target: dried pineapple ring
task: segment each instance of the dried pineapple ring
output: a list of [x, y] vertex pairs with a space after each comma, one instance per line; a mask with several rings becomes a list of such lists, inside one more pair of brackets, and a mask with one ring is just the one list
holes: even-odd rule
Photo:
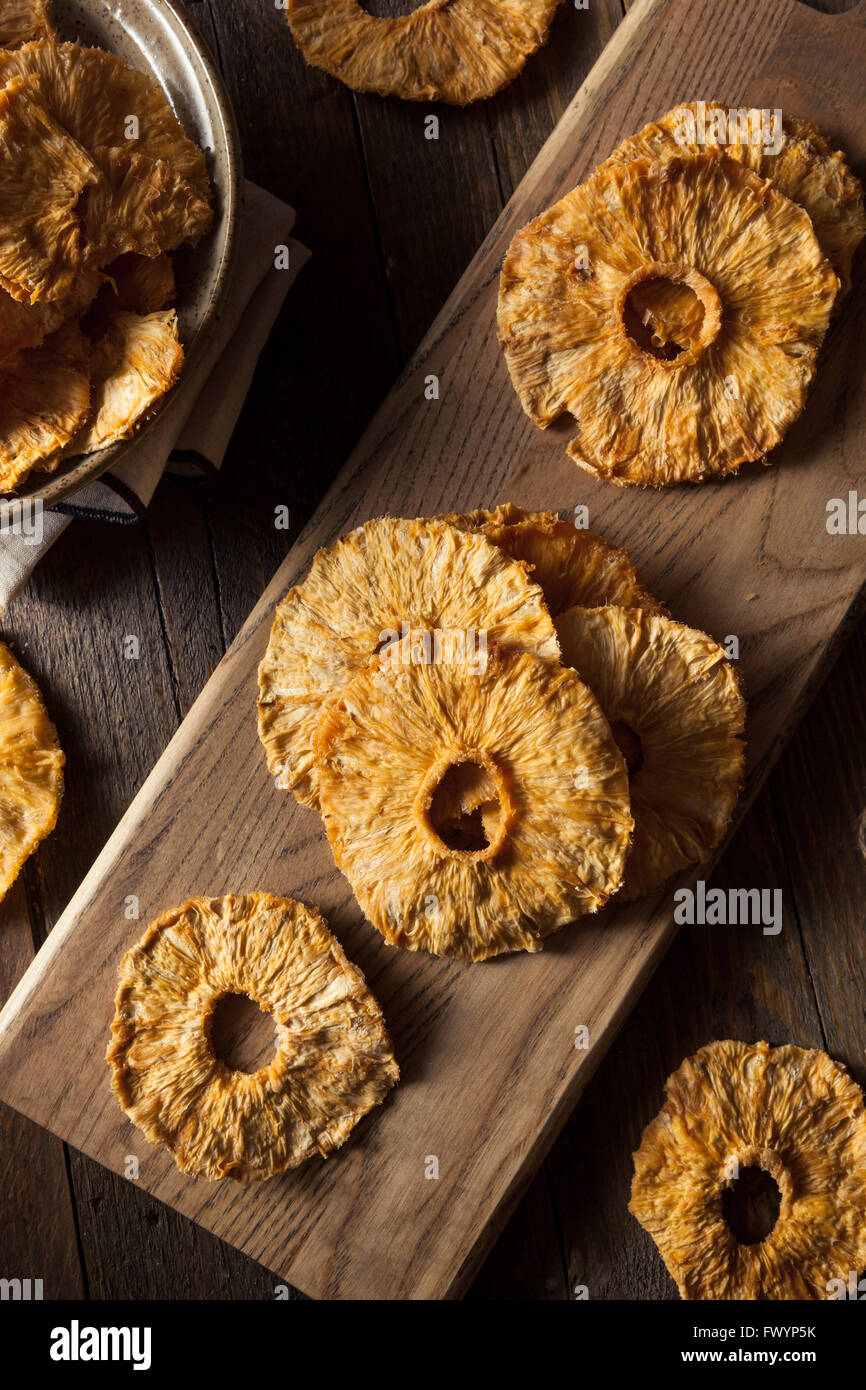
[[[414, 665], [391, 659], [376, 663], [353, 682], [323, 715], [317, 740], [322, 812], [335, 860], [348, 879], [364, 912], [390, 944], [476, 961], [512, 950], [537, 951], [548, 933], [601, 906], [620, 884], [632, 824], [625, 767], [596, 700], [574, 673], [529, 654], [492, 647], [476, 666], [432, 662]], [[470, 772], [468, 785], [451, 782], [451, 769]]]
[[308, 63], [325, 70], [353, 89], [417, 100], [465, 104], [493, 95], [513, 79], [530, 56], [546, 42], [549, 25], [560, 0], [429, 0], [407, 15], [391, 18], [378, 18], [364, 9], [358, 0], [289, 0], [288, 21], [294, 37]]
[[137, 424], [153, 413], [179, 375], [185, 357], [178, 338], [177, 317], [173, 310], [141, 316], [124, 312], [117, 313], [93, 351], [93, 391], [91, 416], [67, 447], [66, 454], [89, 453], [131, 436]]
[[481, 510], [463, 515], [449, 515], [442, 519], [462, 529], [478, 530], [513, 559], [526, 563], [530, 567], [531, 577], [541, 588], [553, 618], [573, 606], [593, 607], [613, 604], [662, 612], [663, 608], [644, 587], [628, 552], [597, 534], [560, 520], [554, 513], [529, 513], [512, 504], [504, 504], [489, 512]]
[[5, 896], [25, 861], [55, 826], [63, 790], [64, 755], [59, 746], [56, 730], [47, 715], [41, 695], [35, 683], [19, 664], [5, 644], [0, 643], [0, 900]]
[[[807, 214], [742, 165], [714, 154], [649, 163], [610, 164], [516, 234], [503, 265], [498, 310], [500, 333], [512, 379], [525, 411], [542, 428], [569, 410], [580, 426], [567, 452], [590, 472], [618, 483], [661, 485], [728, 473], [774, 447], [803, 408], [838, 286], [837, 276], [823, 256]], [[672, 360], [660, 360], [631, 337], [625, 315], [630, 294], [639, 282], [671, 278], [695, 292], [704, 310], [697, 340]]]
[[539, 588], [528, 579], [525, 567], [510, 560], [482, 536], [460, 531], [439, 520], [399, 520], [385, 517], [370, 521], [316, 555], [307, 578], [277, 605], [268, 649], [259, 669], [259, 734], [266, 751], [269, 769], [304, 804], [317, 805], [317, 772], [314, 765], [313, 743], [319, 718], [326, 703], [367, 666], [379, 648], [406, 623], [413, 631], [484, 632], [493, 640], [555, 660], [559, 654], [553, 627]]
[[556, 624], [564, 660], [578, 672], [600, 703], [629, 764], [631, 807], [636, 825], [620, 898], [630, 901], [658, 886], [677, 871], [706, 859], [723, 835], [738, 800], [743, 764], [745, 709], [736, 674], [723, 649], [709, 637], [660, 615], [634, 609], [612, 608], [572, 609], [559, 617]]
[[39, 347], [23, 351], [0, 371], [0, 491], [12, 490], [34, 466], [50, 472], [57, 466], [63, 449], [69, 444], [87, 416], [90, 406], [89, 342], [75, 323], [68, 323], [44, 340]]
[[[739, 113], [735, 129], [731, 131], [727, 110], [714, 101], [679, 105], [622, 143], [606, 162], [625, 163], [638, 158], [655, 162], [672, 156], [700, 154], [708, 148], [722, 149], [727, 156], [741, 162], [762, 178], [769, 179], [777, 190], [804, 208], [810, 217], [821, 248], [841, 280], [841, 298], [850, 290], [852, 256], [866, 233], [863, 190], [859, 180], [852, 174], [842, 152], [833, 150], [819, 130], [808, 122], [790, 118], [783, 120], [780, 149], [775, 153], [765, 148], [765, 139], [751, 140], [748, 132], [760, 133], [761, 112], [755, 109]], [[702, 145], [697, 138], [701, 119], [706, 140]]]
[[[158, 918], [123, 959], [107, 1059], [112, 1069], [112, 1086], [125, 1112], [152, 1143], [167, 1146], [181, 1171], [213, 1180], [228, 1176], [244, 1182], [263, 1179], [295, 1167], [317, 1152], [324, 1157], [343, 1143], [358, 1120], [381, 1101], [400, 1075], [380, 1010], [360, 971], [352, 965], [318, 913], [300, 903], [261, 893], [194, 900]], [[230, 994], [245, 994], [275, 1018], [278, 1047], [272, 1062], [252, 1073], [235, 1072], [216, 1056], [210, 1044], [210, 1027], [217, 1001]]]
[[14, 298], [28, 304], [43, 300], [56, 301], [68, 293], [82, 268], [84, 253], [78, 206], [83, 191], [97, 180], [98, 170], [87, 152], [53, 117], [43, 99], [42, 85], [31, 77], [13, 78], [0, 92], [0, 284]]
[[[11, 52], [0, 51], [0, 87], [16, 77], [38, 77], [44, 103], [51, 116], [91, 155], [100, 175], [93, 192], [93, 209], [89, 207], [90, 193], [81, 202], [88, 243], [87, 254], [90, 265], [105, 264], [123, 252], [134, 251], [149, 255], [173, 249], [183, 241], [196, 242], [212, 222], [210, 186], [204, 154], [185, 134], [158, 84], [108, 52], [80, 44], [37, 40]], [[130, 138], [130, 116], [138, 121], [134, 138]]]
[[[713, 1042], [683, 1062], [666, 1083], [666, 1104], [645, 1130], [635, 1156], [630, 1211], [653, 1238], [683, 1299], [823, 1300], [834, 1297], [832, 1280], [847, 1286], [852, 1270], [858, 1277], [866, 1264], [866, 1116], [862, 1094], [844, 1069], [823, 1052], [734, 1041]], [[724, 1217], [723, 1196], [744, 1168], [761, 1167], [775, 1179], [781, 1199], [777, 1221], [768, 1235], [754, 1244], [739, 1244]]]

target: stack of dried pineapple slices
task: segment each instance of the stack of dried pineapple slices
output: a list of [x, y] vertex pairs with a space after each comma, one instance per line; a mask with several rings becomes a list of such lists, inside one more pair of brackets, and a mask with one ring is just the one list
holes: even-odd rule
[[657, 887], [677, 871], [707, 858], [720, 839], [736, 805], [742, 771], [745, 706], [732, 665], [713, 639], [673, 621], [644, 587], [627, 552], [588, 530], [507, 504], [490, 511], [417, 520], [374, 519], [316, 555], [308, 577], [280, 601], [259, 675], [259, 731], [275, 781], [322, 814], [332, 850], [366, 915], [389, 943], [477, 962], [513, 949], [538, 950], [548, 933], [603, 905], [614, 894], [629, 900]]
[[773, 133], [766, 129], [766, 114], [756, 110], [730, 113], [713, 102], [681, 105], [625, 141], [587, 180], [516, 233], [503, 263], [498, 308], [500, 337], [513, 383], [525, 411], [541, 428], [569, 412], [579, 425], [568, 454], [594, 475], [616, 483], [658, 486], [725, 475], [775, 449], [803, 409], [830, 319], [850, 287], [852, 258], [866, 231], [862, 185], [814, 125], [786, 118]]
[[203, 152], [185, 135], [157, 83], [107, 51], [57, 40], [46, 0], [28, 0], [20, 5], [0, 7], [0, 492], [17, 487], [33, 469], [52, 473], [64, 458], [97, 450], [131, 436], [140, 423], [155, 411], [176, 380], [183, 362], [176, 312], [174, 276], [168, 254], [183, 243], [196, 243], [212, 223], [212, 193]]

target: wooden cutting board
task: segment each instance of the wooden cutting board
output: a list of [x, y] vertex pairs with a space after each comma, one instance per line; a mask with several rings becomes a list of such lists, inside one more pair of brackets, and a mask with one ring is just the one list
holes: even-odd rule
[[[818, 122], [862, 170], [866, 155], [862, 75], [866, 62], [866, 4], [844, 16], [825, 16], [790, 0], [639, 0], [584, 84], [341, 474], [119, 825], [0, 1017], [0, 1097], [121, 1174], [129, 1154], [140, 1158], [140, 1185], [316, 1297], [433, 1298], [460, 1295], [674, 935], [671, 887], [650, 899], [562, 931], [539, 954], [470, 966], [389, 949], [364, 921], [333, 862], [317, 817], [274, 788], [255, 736], [256, 673], [277, 598], [305, 571], [316, 548], [377, 513], [426, 514], [511, 500], [537, 508], [589, 506], [590, 525], [632, 549], [648, 583], [677, 616], [722, 637], [737, 634], [750, 705], [747, 804], [761, 784], [826, 668], [866, 582], [863, 537], [826, 531], [827, 501], [865, 490], [866, 408], [860, 326], [866, 301], [861, 282], [832, 329], [809, 405], [773, 468], [747, 467], [733, 480], [655, 494], [597, 484], [564, 456], [568, 425], [538, 432], [521, 412], [496, 343], [495, 312], [498, 266], [513, 230], [580, 180], [623, 137], [679, 100], [708, 97], [730, 105], [776, 106]], [[282, 1178], [247, 1190], [185, 1178], [126, 1121], [110, 1091], [104, 1059], [119, 959], [153, 916], [191, 896], [254, 889], [296, 896], [321, 906], [383, 1005], [404, 1075], [400, 1087], [339, 1154]], [[575, 1050], [577, 1026], [589, 1026], [590, 1050]], [[439, 377], [439, 399], [425, 399], [425, 379]], [[132, 895], [139, 901], [140, 921], [125, 916]]]

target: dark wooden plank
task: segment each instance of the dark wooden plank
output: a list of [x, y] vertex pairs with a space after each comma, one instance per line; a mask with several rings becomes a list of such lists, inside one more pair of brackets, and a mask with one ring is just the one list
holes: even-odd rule
[[[65, 1146], [49, 1133], [4, 1105], [0, 1105], [0, 1192], [3, 1198], [0, 1219], [0, 1278], [41, 1280], [44, 1299], [82, 1298], [85, 1287], [79, 1252], [74, 1200], [67, 1172]], [[0, 1006], [33, 958], [34, 950], [28, 896], [37, 896], [36, 871], [31, 863], [12, 888], [0, 908]]]
[[798, 732], [772, 786], [779, 827], [791, 870], [793, 905], [802, 938], [828, 1050], [846, 1064], [862, 1085], [866, 1085], [866, 950], [866, 866], [863, 818], [866, 807], [866, 748], [863, 736], [863, 691], [866, 680], [866, 626], [861, 626], [852, 638], [822, 696], [820, 707]]
[[644, 1127], [662, 1106], [664, 1080], [687, 1056], [712, 1039], [735, 1038], [822, 1047], [824, 1041], [793, 908], [787, 867], [779, 838], [772, 795], [765, 790], [711, 880], [720, 888], [757, 887], [782, 888], [785, 911], [783, 929], [777, 937], [763, 936], [760, 927], [685, 927], [569, 1120], [549, 1161], [557, 1204], [564, 1225], [570, 1287], [585, 1285], [592, 1300], [678, 1297], [651, 1240], [627, 1211], [634, 1152]]

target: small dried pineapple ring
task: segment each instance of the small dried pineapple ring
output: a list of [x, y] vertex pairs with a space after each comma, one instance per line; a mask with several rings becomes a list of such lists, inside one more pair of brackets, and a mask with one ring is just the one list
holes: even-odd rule
[[572, 609], [559, 617], [556, 624], [564, 658], [594, 692], [629, 763], [631, 807], [636, 827], [620, 897], [628, 901], [654, 889], [684, 867], [705, 860], [722, 837], [738, 799], [743, 767], [745, 707], [737, 676], [723, 649], [711, 637], [659, 615], [635, 609], [609, 607], [596, 609]]
[[[807, 213], [741, 164], [710, 154], [657, 162], [610, 163], [516, 234], [503, 264], [498, 311], [500, 334], [512, 380], [525, 411], [543, 428], [567, 410], [580, 426], [567, 451], [588, 471], [620, 484], [663, 485], [728, 473], [776, 446], [803, 408], [839, 283], [818, 242]], [[661, 361], [632, 337], [623, 313], [631, 289], [671, 271], [704, 301], [699, 338], [673, 360]]]
[[[666, 1104], [645, 1130], [635, 1156], [630, 1211], [653, 1238], [684, 1300], [826, 1300], [866, 1266], [866, 1114], [862, 1093], [844, 1069], [823, 1052], [734, 1041], [713, 1042], [683, 1062], [666, 1083]], [[778, 1218], [770, 1233], [754, 1244], [740, 1244], [725, 1220], [722, 1197], [745, 1167], [761, 1167], [775, 1179], [781, 1196]]]
[[[335, 860], [349, 880], [364, 912], [390, 944], [475, 961], [518, 949], [537, 951], [546, 934], [601, 906], [620, 884], [632, 826], [625, 766], [596, 700], [574, 673], [535, 656], [492, 647], [473, 669], [435, 661], [418, 664], [382, 660], [360, 675], [322, 717], [317, 744], [322, 812]], [[452, 769], [472, 774], [457, 790], [445, 780]], [[453, 838], [457, 827], [467, 832], [463, 839]]]
[[38, 687], [4, 643], [0, 643], [0, 901], [4, 897], [27, 858], [55, 826], [63, 789], [64, 755], [59, 746], [56, 730], [48, 717]]
[[460, 529], [478, 530], [512, 558], [529, 565], [532, 580], [539, 585], [553, 619], [572, 606], [593, 607], [614, 604], [662, 612], [663, 608], [645, 588], [628, 552], [590, 530], [579, 528], [551, 513], [531, 513], [507, 502], [490, 511], [479, 510], [468, 514], [452, 514], [442, 518]]
[[372, 16], [357, 0], [290, 0], [287, 18], [294, 37], [308, 63], [325, 70], [355, 90], [396, 96], [409, 100], [466, 104], [493, 95], [516, 76], [528, 58], [547, 41], [548, 27], [560, 0], [428, 0], [409, 14], [392, 18]]
[[[319, 915], [301, 903], [260, 893], [195, 900], [158, 918], [123, 959], [108, 1061], [112, 1068], [112, 1086], [125, 1112], [152, 1143], [168, 1147], [181, 1171], [213, 1180], [228, 1176], [243, 1182], [263, 1179], [295, 1167], [314, 1154], [325, 1156], [343, 1143], [358, 1120], [382, 1100], [399, 1075], [380, 1009], [359, 971], [349, 961]], [[245, 994], [274, 1016], [280, 1046], [270, 1064], [250, 1074], [233, 1071], [213, 1053], [208, 1032], [218, 999], [231, 994]]]
[[326, 703], [366, 668], [382, 644], [405, 623], [413, 630], [484, 631], [491, 639], [556, 660], [559, 654], [553, 626], [540, 589], [528, 578], [525, 566], [515, 563], [482, 536], [458, 530], [439, 520], [400, 520], [385, 517], [367, 523], [316, 555], [307, 578], [277, 605], [267, 653], [259, 668], [259, 732], [271, 771], [304, 804], [316, 806], [318, 774], [314, 764], [313, 745], [318, 721]]

